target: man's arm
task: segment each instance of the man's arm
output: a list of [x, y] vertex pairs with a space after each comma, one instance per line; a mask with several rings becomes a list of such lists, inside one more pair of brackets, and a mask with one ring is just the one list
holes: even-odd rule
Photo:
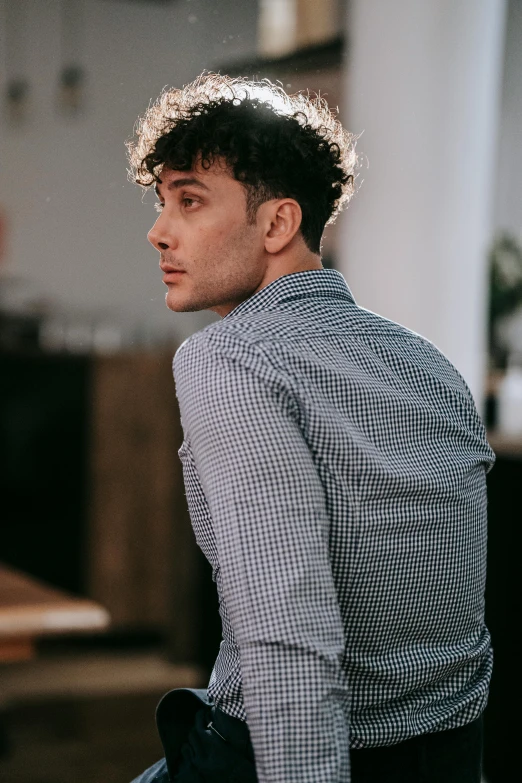
[[211, 513], [215, 532], [225, 601], [240, 652], [244, 701], [260, 783], [349, 783], [348, 698], [339, 663], [344, 645], [342, 624], [329, 562], [329, 524], [323, 489], [309, 449], [294, 418], [292, 402], [281, 388], [240, 363], [217, 354], [200, 338], [186, 342], [175, 358], [175, 375], [183, 425]]

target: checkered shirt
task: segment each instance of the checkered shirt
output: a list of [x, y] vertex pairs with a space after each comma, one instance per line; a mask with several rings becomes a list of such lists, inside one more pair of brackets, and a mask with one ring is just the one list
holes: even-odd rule
[[358, 306], [339, 271], [322, 269], [285, 275], [266, 286], [223, 318], [187, 339], [175, 354], [174, 372], [185, 438], [180, 453], [189, 508], [196, 539], [212, 566], [219, 597], [223, 639], [207, 691], [221, 711], [248, 721], [260, 783], [350, 783], [350, 749], [392, 745], [416, 735], [458, 727], [478, 717], [486, 705], [493, 661], [490, 635], [484, 621], [487, 527], [486, 474], [495, 460], [469, 390], [458, 372], [433, 344], [412, 331]]

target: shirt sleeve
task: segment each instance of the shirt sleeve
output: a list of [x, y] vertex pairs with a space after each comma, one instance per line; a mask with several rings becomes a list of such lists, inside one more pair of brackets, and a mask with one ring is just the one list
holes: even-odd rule
[[295, 402], [281, 384], [246, 365], [240, 358], [229, 358], [211, 349], [202, 339], [186, 342], [177, 353], [174, 368], [183, 426], [212, 517], [225, 602], [239, 649], [244, 702], [260, 783], [350, 783], [348, 696], [341, 666], [345, 638], [329, 558], [329, 523], [323, 488], [309, 448], [298, 425]]

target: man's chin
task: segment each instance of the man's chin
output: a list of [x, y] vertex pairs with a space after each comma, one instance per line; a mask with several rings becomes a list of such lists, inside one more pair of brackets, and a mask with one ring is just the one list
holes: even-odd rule
[[196, 302], [192, 302], [189, 300], [179, 296], [174, 295], [168, 291], [165, 297], [165, 301], [167, 308], [174, 312], [196, 312], [205, 309], [205, 305], [200, 305]]

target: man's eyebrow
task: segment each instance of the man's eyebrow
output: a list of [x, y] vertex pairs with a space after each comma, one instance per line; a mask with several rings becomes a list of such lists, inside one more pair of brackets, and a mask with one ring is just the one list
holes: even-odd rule
[[[191, 186], [198, 187], [205, 190], [209, 190], [209, 188], [201, 181], [194, 177], [184, 177], [179, 179], [171, 180], [166, 188], [170, 191], [186, 186]], [[159, 197], [161, 197], [158, 186], [158, 182], [154, 186], [155, 193]]]

